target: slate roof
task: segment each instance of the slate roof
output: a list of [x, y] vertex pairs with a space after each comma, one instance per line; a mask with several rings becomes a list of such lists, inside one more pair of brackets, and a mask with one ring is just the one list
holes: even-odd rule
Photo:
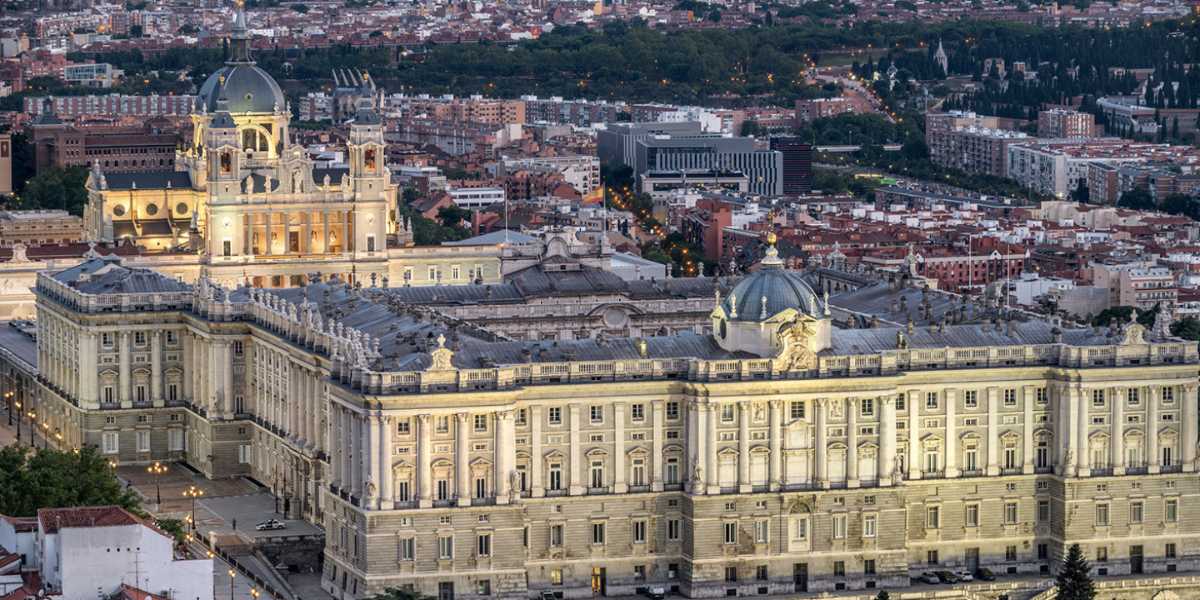
[[82, 293], [91, 294], [107, 294], [128, 293], [133, 294], [186, 292], [192, 288], [188, 285], [149, 269], [124, 267], [117, 256], [110, 255], [102, 257], [89, 259], [75, 266], [53, 274], [53, 278]]
[[103, 174], [109, 190], [145, 189], [160, 189], [175, 188], [190, 189], [192, 184], [189, 174], [184, 171], [147, 171], [149, 172], [107, 173]]

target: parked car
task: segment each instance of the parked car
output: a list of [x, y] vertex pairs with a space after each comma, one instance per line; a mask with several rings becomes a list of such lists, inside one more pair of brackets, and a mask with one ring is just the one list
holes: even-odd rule
[[994, 573], [990, 569], [986, 568], [978, 568], [975, 573], [975, 578], [981, 581], [994, 581], [996, 577]]
[[928, 584], [938, 584], [942, 581], [935, 573], [931, 572], [922, 573], [917, 579], [921, 582]]
[[255, 524], [256, 531], [262, 531], [281, 530], [286, 528], [286, 525], [282, 522], [276, 519], [271, 519]]
[[665, 588], [658, 586], [653, 586], [648, 588], [647, 588], [644, 595], [650, 600], [664, 600], [666, 596], [666, 592]]
[[935, 575], [941, 583], [947, 583], [949, 584], [958, 583], [958, 579], [955, 574], [949, 571], [936, 571]]
[[553, 591], [544, 590], [539, 593], [539, 600], [557, 600], [558, 597], [556, 595]]
[[974, 580], [973, 574], [968, 570], [957, 570], [952, 573], [958, 580], [960, 582], [970, 582]]

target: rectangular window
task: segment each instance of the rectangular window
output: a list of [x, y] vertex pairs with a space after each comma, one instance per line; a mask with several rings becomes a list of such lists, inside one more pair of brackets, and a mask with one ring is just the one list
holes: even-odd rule
[[222, 249], [222, 255], [225, 257], [232, 257], [232, 241], [227, 239], [223, 240]]
[[1050, 519], [1050, 502], [1047, 500], [1038, 500], [1038, 506], [1037, 519], [1038, 523], [1049, 523]]
[[449, 481], [445, 479], [438, 479], [436, 483], [436, 494], [437, 500], [442, 501], [449, 500]]
[[604, 465], [603, 461], [593, 461], [591, 464], [591, 488], [601, 488], [605, 487]]
[[1133, 406], [1140, 406], [1139, 388], [1129, 388], [1127, 391], [1128, 405]]
[[966, 505], [965, 509], [964, 522], [966, 527], [979, 527], [979, 505], [976, 504]]
[[1096, 562], [1107, 562], [1108, 558], [1108, 551], [1107, 547], [1103, 546], [1096, 547]]
[[834, 577], [844, 577], [846, 573], [845, 565], [845, 561], [839, 560], [834, 562]]
[[1144, 504], [1140, 501], [1134, 501], [1130, 503], [1130, 514], [1129, 518], [1131, 523], [1136, 524], [1140, 524], [1143, 522], [1144, 512]]
[[940, 507], [936, 506], [927, 507], [927, 518], [926, 527], [932, 529], [936, 529], [940, 528]]
[[479, 432], [486, 432], [488, 429], [488, 420], [487, 415], [481, 415], [474, 415], [474, 431]]
[[397, 420], [397, 433], [400, 435], [407, 435], [411, 433], [411, 420], [406, 418], [402, 418]]
[[168, 401], [178, 401], [178, 385], [174, 383], [167, 384], [167, 397]]
[[184, 431], [181, 429], [168, 429], [168, 451], [182, 451], [184, 444], [183, 440], [184, 436]]
[[436, 421], [435, 428], [437, 433], [449, 433], [449, 416], [437, 416]]
[[563, 535], [564, 533], [563, 528], [564, 526], [560, 524], [550, 525], [550, 536], [549, 545], [552, 547], [561, 547], [563, 544]]
[[1004, 406], [1009, 407], [1016, 406], [1017, 402], [1017, 390], [1013, 389], [1005, 389], [1003, 398]]
[[632, 404], [630, 414], [632, 421], [643, 421], [645, 416], [644, 411], [644, 404], [636, 403], [638, 404]]
[[453, 558], [454, 544], [453, 536], [439, 536], [439, 558], [443, 560], [448, 560]]
[[1105, 403], [1105, 397], [1104, 390], [1100, 389], [1092, 390], [1092, 399], [1093, 407], [1098, 408], [1104, 407]]
[[145, 332], [141, 331], [136, 331], [134, 334], [134, 341], [135, 345], [140, 346], [144, 346], [146, 343], [146, 336]]
[[477, 556], [482, 557], [490, 556], [491, 548], [491, 534], [480, 534], [477, 538]]
[[735, 408], [733, 404], [728, 403], [721, 405], [721, 422], [730, 423], [735, 420]]
[[937, 550], [927, 550], [927, 565], [937, 565], [939, 562], [939, 554]]
[[769, 521], [765, 519], [760, 519], [755, 521], [754, 536], [755, 534], [755, 542], [759, 544], [764, 544], [769, 542]]
[[725, 582], [737, 582], [737, 567], [725, 567]]
[[968, 390], [964, 392], [964, 406], [967, 408], [976, 408], [978, 405], [978, 394], [976, 390]]
[[643, 520], [638, 520], [633, 522], [633, 532], [632, 530], [633, 543], [641, 544], [646, 542], [646, 531], [647, 523]]
[[727, 522], [723, 524], [724, 532], [724, 543], [728, 545], [737, 544], [737, 522]]
[[1164, 404], [1172, 404], [1174, 401], [1174, 387], [1164, 387], [1162, 390], [1162, 399]]
[[1015, 562], [1017, 559], [1017, 547], [1014, 545], [1007, 545], [1005, 552], [1005, 560], [1008, 562]]
[[756, 580], [761, 581], [765, 581], [769, 580], [769, 573], [767, 565], [758, 565], [756, 568]]
[[863, 521], [863, 537], [868, 538], [872, 538], [876, 537], [876, 529], [877, 517], [874, 515], [865, 515]]
[[367, 252], [376, 252], [376, 239], [373, 234], [369, 234], [366, 239], [367, 243]]
[[598, 405], [592, 405], [590, 408], [590, 419], [591, 423], [596, 424], [603, 422], [604, 416], [603, 407]]
[[601, 545], [605, 544], [605, 523], [592, 523], [592, 544], [597, 545]]
[[397, 481], [396, 501], [401, 502], [407, 502], [411, 501], [411, 493], [410, 484], [408, 480]]
[[1106, 504], [1097, 504], [1095, 511], [1095, 526], [1109, 526], [1109, 506]]
[[864, 575], [872, 576], [877, 574], [876, 560], [872, 559], [864, 559]]
[[1174, 499], [1166, 499], [1164, 506], [1164, 520], [1169, 523], [1174, 523], [1178, 522], [1178, 500]]
[[789, 410], [790, 420], [805, 419], [805, 403], [802, 401], [791, 401], [789, 404]]
[[667, 522], [667, 541], [679, 541], [680, 537], [680, 519], [669, 519]]
[[1046, 405], [1048, 402], [1048, 394], [1046, 388], [1037, 388], [1035, 391], [1035, 400], [1038, 405]]
[[554, 425], [562, 423], [561, 414], [561, 407], [550, 407], [547, 413], [548, 419], [548, 423]]
[[862, 416], [870, 417], [874, 415], [874, 399], [870, 398], [861, 398], [860, 412]]
[[556, 586], [561, 586], [563, 583], [562, 569], [556, 568], [550, 570], [550, 577], [549, 575], [550, 584]]
[[103, 454], [117, 454], [119, 450], [119, 434], [116, 432], [104, 432], [102, 440]]
[[549, 490], [562, 490], [562, 469], [560, 463], [551, 463], [549, 466]]
[[1164, 557], [1167, 559], [1173, 559], [1177, 558], [1177, 548], [1176, 543], [1166, 543], [1165, 548]]
[[904, 394], [897, 395], [895, 400], [896, 408], [899, 411], [906, 410], [906, 395]]
[[415, 560], [415, 538], [404, 538], [399, 541], [399, 560], [404, 561], [411, 561]]
[[847, 527], [847, 518], [845, 514], [833, 515], [833, 539], [843, 539], [846, 537]]
[[1017, 524], [1019, 517], [1019, 506], [1017, 502], [1007, 502], [1005, 505], [1004, 514], [1005, 524], [1012, 525]]
[[938, 392], [927, 392], [926, 397], [926, 405], [927, 409], [937, 409], [939, 404], [938, 399]]
[[150, 452], [150, 431], [138, 431], [136, 435], [137, 452]]
[[679, 462], [677, 458], [669, 458], [666, 460], [665, 471], [665, 484], [679, 484]]
[[679, 417], [679, 402], [675, 401], [668, 401], [666, 404], [666, 418], [669, 420], [677, 420]]

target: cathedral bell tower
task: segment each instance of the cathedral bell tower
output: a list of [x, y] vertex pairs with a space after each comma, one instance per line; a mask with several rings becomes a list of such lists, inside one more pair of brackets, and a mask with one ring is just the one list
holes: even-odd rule
[[386, 254], [385, 241], [390, 229], [389, 225], [394, 218], [393, 213], [395, 187], [389, 184], [390, 174], [384, 163], [384, 151], [383, 124], [377, 113], [371, 108], [369, 100], [364, 99], [358, 108], [355, 118], [351, 123], [348, 143], [350, 191], [355, 197], [353, 250], [357, 257], [382, 257]]
[[204, 146], [208, 172], [210, 193], [226, 197], [238, 194], [239, 188], [242, 154], [239, 148], [239, 138], [237, 126], [231, 115], [226, 111], [220, 111], [213, 117], [205, 131]]

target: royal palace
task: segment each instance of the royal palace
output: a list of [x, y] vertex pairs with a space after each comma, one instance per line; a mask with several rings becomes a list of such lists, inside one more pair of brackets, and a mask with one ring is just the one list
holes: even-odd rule
[[[185, 461], [209, 477], [252, 476], [283, 498], [289, 516], [319, 523], [326, 535], [323, 586], [337, 597], [360, 598], [388, 587], [408, 586], [441, 598], [526, 597], [548, 589], [569, 598], [626, 594], [657, 585], [693, 598], [901, 587], [924, 569], [987, 567], [1004, 574], [1047, 575], [1068, 544], [1080, 543], [1100, 574], [1163, 574], [1200, 568], [1200, 502], [1196, 475], [1198, 355], [1194, 344], [1170, 337], [1165, 327], [1067, 328], [1036, 319], [844, 328], [834, 324], [830, 302], [771, 251], [759, 269], [726, 291], [715, 285], [704, 334], [684, 328], [666, 335], [518, 341], [405, 298], [405, 291], [332, 280], [279, 290], [221, 286], [205, 278], [192, 285], [106, 257], [38, 277], [36, 355], [25, 359], [37, 374], [21, 390], [50, 438], [67, 447], [93, 445], [120, 462]], [[6, 359], [16, 361], [15, 345], [5, 342]]]

